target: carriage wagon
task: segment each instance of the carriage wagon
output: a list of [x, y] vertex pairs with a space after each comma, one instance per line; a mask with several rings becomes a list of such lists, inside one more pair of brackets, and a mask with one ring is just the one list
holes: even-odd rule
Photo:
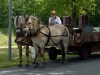
[[[78, 26], [77, 28], [73, 28], [72, 24], [71, 23], [71, 17], [69, 16], [61, 17], [61, 20], [63, 24], [67, 27], [68, 27], [70, 34], [69, 44], [68, 48], [68, 52], [75, 52], [76, 54], [76, 51], [79, 55], [81, 59], [87, 59], [88, 55], [92, 54], [91, 53], [91, 52], [95, 52], [100, 51], [100, 27], [94, 27], [88, 23], [88, 17], [87, 15], [83, 15], [79, 17], [79, 21]], [[46, 48], [46, 52], [47, 50], [49, 54], [49, 58], [52, 60], [55, 60], [57, 56], [57, 55], [61, 54], [61, 50], [59, 48], [55, 47], [49, 47], [51, 48]]]

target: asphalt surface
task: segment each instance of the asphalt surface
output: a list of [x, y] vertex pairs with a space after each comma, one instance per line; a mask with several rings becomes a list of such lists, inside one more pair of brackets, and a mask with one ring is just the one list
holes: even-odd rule
[[45, 68], [43, 68], [39, 66], [36, 68], [34, 68], [31, 64], [30, 67], [23, 67], [25, 66], [21, 67], [17, 67], [11, 68], [0, 70], [0, 75], [100, 75], [100, 54], [95, 54], [91, 55], [87, 60], [80, 60], [80, 58], [78, 56], [70, 58], [68, 58], [68, 64], [63, 64], [59, 61], [61, 61], [60, 59], [52, 61], [50, 60], [51, 61], [46, 61], [46, 63], [44, 67]]

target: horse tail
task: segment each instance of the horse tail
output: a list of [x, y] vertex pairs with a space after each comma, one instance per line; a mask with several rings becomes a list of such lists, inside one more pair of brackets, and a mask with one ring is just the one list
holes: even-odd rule
[[69, 30], [66, 26], [65, 29], [65, 35], [67, 35], [67, 43], [69, 43]]
[[67, 37], [69, 37], [69, 30], [66, 26], [65, 28], [67, 29], [65, 29]]
[[69, 31], [67, 27], [63, 28], [66, 29], [64, 31], [64, 35], [65, 35], [63, 40], [61, 41], [62, 53], [62, 62], [65, 62], [67, 59], [66, 54], [67, 56], [69, 42]]

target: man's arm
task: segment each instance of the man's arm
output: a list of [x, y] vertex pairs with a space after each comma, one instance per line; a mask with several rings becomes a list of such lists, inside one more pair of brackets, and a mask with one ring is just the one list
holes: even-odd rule
[[52, 25], [53, 18], [50, 17], [49, 20], [49, 25]]
[[59, 17], [57, 18], [58, 20], [58, 24], [62, 24], [62, 23]]

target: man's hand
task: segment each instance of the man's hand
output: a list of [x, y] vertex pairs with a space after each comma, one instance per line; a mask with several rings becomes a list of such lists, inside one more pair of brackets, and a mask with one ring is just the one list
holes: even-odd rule
[[52, 25], [52, 21], [54, 20], [53, 16], [49, 24], [50, 25]]

